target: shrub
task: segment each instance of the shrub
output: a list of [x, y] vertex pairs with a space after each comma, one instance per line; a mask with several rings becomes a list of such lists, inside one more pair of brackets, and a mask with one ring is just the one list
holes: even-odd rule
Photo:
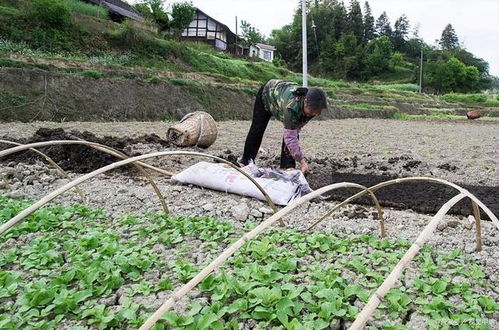
[[196, 85], [196, 81], [195, 83], [194, 81], [182, 78], [171, 78], [173, 79], [169, 79], [169, 82], [174, 85], [181, 86], [191, 86]]
[[478, 103], [482, 103], [487, 101], [487, 96], [484, 94], [467, 94], [453, 93], [449, 93], [442, 96], [442, 98], [447, 102], [458, 102], [470, 104]]
[[162, 82], [161, 78], [154, 76], [152, 77], [151, 77], [145, 80], [146, 82], [155, 84], [160, 83]]
[[103, 7], [83, 2], [84, 1], [78, 0], [66, 0], [66, 2], [71, 11], [82, 15], [90, 16], [100, 18], [106, 18], [108, 17], [108, 13], [107, 9], [103, 8]]
[[102, 78], [104, 74], [102, 72], [93, 70], [88, 70], [83, 72], [82, 71], [82, 75], [89, 78], [98, 79]]
[[71, 12], [69, 7], [65, 1], [61, 0], [33, 0], [28, 8], [27, 16], [31, 19], [38, 25], [42, 27], [62, 30], [72, 25], [71, 16]]
[[174, 42], [156, 38], [152, 35], [144, 31], [138, 29], [133, 26], [132, 23], [128, 21], [122, 24], [121, 24], [119, 28], [111, 32], [110, 37], [118, 46], [131, 50], [133, 53], [138, 54], [144, 57], [150, 58], [154, 56], [158, 56], [165, 57], [169, 55], [178, 56], [181, 54], [181, 47]]

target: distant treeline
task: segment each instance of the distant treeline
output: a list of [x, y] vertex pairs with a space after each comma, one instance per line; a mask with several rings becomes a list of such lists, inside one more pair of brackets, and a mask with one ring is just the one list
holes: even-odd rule
[[[334, 0], [315, 0], [310, 2], [309, 7], [307, 32], [308, 36], [308, 53], [311, 72], [316, 75], [358, 81], [374, 80], [408, 82], [418, 82], [420, 54], [422, 48], [424, 55], [424, 75], [423, 84], [426, 90], [439, 93], [448, 92], [470, 92], [490, 88], [493, 78], [488, 73], [488, 63], [482, 59], [475, 56], [464, 48], [451, 24], [446, 26], [436, 46], [425, 43], [418, 34], [419, 26], [411, 27], [406, 15], [397, 18], [393, 27], [385, 11], [376, 20], [372, 15], [369, 3], [365, 2], [362, 10], [359, 1], [351, 0], [347, 9], [342, 1]], [[297, 7], [292, 23], [272, 32], [269, 42], [276, 46], [280, 57], [277, 61], [283, 61], [292, 69], [300, 71], [302, 58], [301, 43], [301, 6]]]

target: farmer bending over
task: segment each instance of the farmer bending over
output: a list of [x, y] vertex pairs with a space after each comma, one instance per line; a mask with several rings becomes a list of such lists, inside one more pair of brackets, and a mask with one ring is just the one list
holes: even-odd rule
[[252, 123], [246, 139], [243, 156], [240, 162], [243, 165], [248, 165], [251, 160], [255, 160], [256, 156], [261, 144], [263, 135], [270, 119], [273, 116], [284, 124], [283, 139], [281, 151], [280, 164], [280, 168], [295, 168], [296, 161], [300, 163], [301, 171], [305, 173], [309, 171], [308, 165], [302, 151], [299, 141], [299, 134], [302, 127], [311, 119], [327, 108], [327, 101], [326, 94], [320, 88], [303, 88], [294, 83], [272, 79], [261, 87], [256, 96], [254, 107]]

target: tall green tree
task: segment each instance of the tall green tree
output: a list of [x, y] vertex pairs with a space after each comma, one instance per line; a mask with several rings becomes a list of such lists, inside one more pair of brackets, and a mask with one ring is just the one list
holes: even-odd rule
[[351, 0], [349, 9], [347, 17], [347, 32], [353, 34], [359, 41], [363, 40], [364, 34], [364, 27], [362, 13], [360, 5], [357, 0]]
[[459, 40], [457, 35], [454, 29], [451, 24], [447, 24], [447, 25], [442, 32], [441, 37], [438, 42], [442, 49], [446, 50], [450, 50], [459, 47]]
[[149, 18], [155, 22], [158, 26], [161, 31], [168, 30], [170, 22], [169, 16], [164, 7], [164, 0], [142, 0], [135, 5], [135, 8], [143, 15], [147, 18]]
[[371, 41], [367, 46], [365, 61], [366, 77], [368, 79], [380, 74], [384, 72], [389, 70], [390, 61], [393, 51], [393, 46], [388, 36], [381, 36]]
[[402, 50], [406, 42], [406, 39], [408, 35], [409, 31], [409, 21], [404, 13], [403, 15], [398, 18], [395, 22], [394, 26], [394, 30], [392, 35], [394, 48], [399, 51]]
[[243, 40], [243, 44], [247, 46], [249, 46], [256, 43], [261, 43], [264, 39], [263, 35], [259, 32], [259, 30], [254, 27], [248, 22], [242, 19], [241, 24], [241, 36]]
[[376, 35], [379, 37], [384, 36], [391, 38], [392, 34], [392, 29], [387, 15], [385, 11], [378, 17], [376, 21], [375, 26]]
[[343, 79], [357, 79], [361, 78], [362, 70], [362, 62], [359, 57], [359, 43], [357, 37], [353, 34], [343, 34], [339, 41], [335, 44], [335, 56], [336, 60], [335, 67], [335, 77]]
[[447, 60], [441, 59], [428, 65], [427, 72], [428, 77], [427, 80], [427, 86], [434, 88], [438, 92], [444, 93], [447, 92], [470, 92], [479, 90], [480, 76], [478, 69], [473, 66], [467, 66], [456, 58], [452, 57]]
[[298, 40], [294, 36], [292, 24], [288, 24], [280, 29], [276, 29], [271, 32], [269, 43], [277, 48], [278, 52], [283, 60], [292, 68], [293, 68], [296, 55], [298, 47]]
[[179, 3], [173, 3], [171, 13], [172, 19], [170, 27], [176, 36], [180, 35], [184, 29], [188, 26], [193, 19], [196, 12], [196, 8], [189, 2], [183, 2]]
[[371, 9], [369, 4], [367, 0], [364, 5], [364, 39], [366, 42], [373, 39], [375, 36], [374, 18], [372, 15]]
[[332, 4], [332, 13], [331, 19], [333, 22], [333, 39], [338, 40], [344, 32], [346, 34], [348, 21], [347, 12], [343, 2], [334, 1]]

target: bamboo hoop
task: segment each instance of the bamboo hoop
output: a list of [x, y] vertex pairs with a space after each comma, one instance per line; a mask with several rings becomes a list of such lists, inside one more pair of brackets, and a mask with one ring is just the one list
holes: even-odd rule
[[[426, 177], [410, 177], [406, 178], [402, 178], [386, 181], [370, 187], [369, 188], [373, 193], [382, 188], [390, 185], [402, 183], [407, 182], [411, 182], [424, 181], [438, 183], [446, 185], [452, 187], [460, 192], [464, 194], [468, 197], [480, 207], [489, 217], [494, 224], [499, 230], [499, 221], [495, 215], [491, 212], [489, 208], [482, 203], [477, 197], [472, 194], [467, 190], [455, 184], [445, 180], [441, 179]], [[319, 223], [333, 212], [334, 212], [335, 208], [334, 207], [328, 211], [317, 221], [311, 226], [307, 229], [309, 230], [315, 227]], [[366, 191], [362, 191], [352, 196], [345, 201], [350, 201], [360, 197], [366, 194]]]
[[[59, 172], [62, 177], [71, 180], [68, 174], [54, 161], [48, 156], [42, 152], [38, 150], [33, 148], [29, 148], [28, 150], [32, 151], [44, 158], [51, 165]], [[75, 188], [80, 197], [82, 204], [86, 204], [86, 201], [84, 193], [80, 187], [76, 186]], [[0, 140], [0, 143], [18, 146], [22, 146], [22, 144], [13, 141], [5, 140]]]
[[162, 316], [167, 311], [182, 297], [184, 296], [198, 284], [216, 268], [218, 267], [238, 250], [242, 246], [249, 241], [254, 238], [277, 221], [304, 203], [322, 194], [335, 189], [344, 188], [363, 188], [359, 185], [354, 183], [347, 183], [343, 182], [326, 186], [310, 193], [296, 200], [276, 213], [246, 234], [225, 250], [205, 268], [187, 283], [174, 293], [168, 300], [164, 302], [162, 306], [154, 312], [138, 330], [150, 329]]
[[[379, 203], [379, 201], [376, 196], [371, 189], [361, 185], [364, 193], [369, 193], [377, 209], [378, 215], [379, 221], [380, 219], [381, 237], [383, 238], [387, 236], [385, 231], [384, 220], [383, 212]], [[354, 200], [357, 194], [350, 197], [345, 200], [328, 211], [316, 221], [313, 225], [306, 229], [306, 231], [310, 231], [314, 227], [326, 217], [331, 214], [336, 210]]]
[[1, 173], [0, 172], [0, 177], [2, 180], [3, 181], [4, 181], [5, 188], [8, 190], [10, 190], [11, 187], [6, 177]]
[[[44, 146], [61, 145], [80, 144], [89, 146], [95, 149], [109, 154], [122, 159], [128, 158], [128, 156], [113, 148], [105, 145], [84, 140], [52, 140], [54, 141], [35, 142], [37, 143], [26, 144], [21, 146], [0, 151], [0, 158], [8, 155], [14, 153], [31, 148], [43, 147]], [[140, 165], [147, 168], [169, 177], [173, 176], [173, 173], [164, 170], [142, 162], [136, 162]]]
[[465, 193], [460, 193], [444, 204], [420, 234], [416, 240], [400, 260], [386, 279], [371, 297], [350, 327], [349, 330], [354, 330], [363, 329], [366, 323], [377, 307], [382, 301], [385, 295], [391, 290], [402, 273], [409, 263], [419, 251], [423, 244], [427, 242], [435, 230], [438, 224], [451, 208], [453, 206], [463, 198], [467, 197]]
[[480, 211], [477, 204], [473, 201], [472, 202], [472, 207], [475, 219], [476, 229], [476, 247], [475, 251], [478, 252], [482, 250], [481, 228], [481, 220]]
[[[29, 149], [34, 151], [39, 152], [39, 151], [33, 148], [34, 147], [56, 145], [61, 145], [80, 144], [90, 146], [98, 150], [109, 154], [121, 159], [125, 159], [130, 158], [122, 153], [110, 147], [95, 143], [87, 141], [77, 140], [61, 140], [59, 141], [53, 141], [41, 142], [23, 145], [19, 145], [16, 147], [4, 150], [5, 151], [0, 152], [0, 158], [10, 154]], [[163, 196], [159, 188], [155, 182], [149, 174], [137, 163], [131, 164], [136, 167], [142, 175], [144, 175], [153, 189], [157, 196], [159, 200], [165, 214], [169, 214], [169, 211]], [[56, 163], [47, 156], [49, 162], [57, 168], [60, 168], [64, 172]], [[77, 185], [76, 187], [78, 190], [79, 188]], [[45, 155], [44, 154], [40, 152], [40, 154]]]
[[[206, 154], [194, 152], [174, 151], [164, 151], [137, 156], [122, 160], [103, 167], [80, 177], [59, 188], [47, 195], [0, 226], [0, 235], [27, 216], [66, 191], [77, 185], [98, 175], [113, 169], [141, 160], [155, 157], [171, 155], [185, 155], [205, 157], [218, 160], [227, 164], [241, 173], [251, 181], [263, 194], [274, 211], [277, 212], [277, 208], [263, 188], [252, 177], [230, 162], [218, 157]], [[0, 152], [0, 157], [2, 157], [2, 152]]]

